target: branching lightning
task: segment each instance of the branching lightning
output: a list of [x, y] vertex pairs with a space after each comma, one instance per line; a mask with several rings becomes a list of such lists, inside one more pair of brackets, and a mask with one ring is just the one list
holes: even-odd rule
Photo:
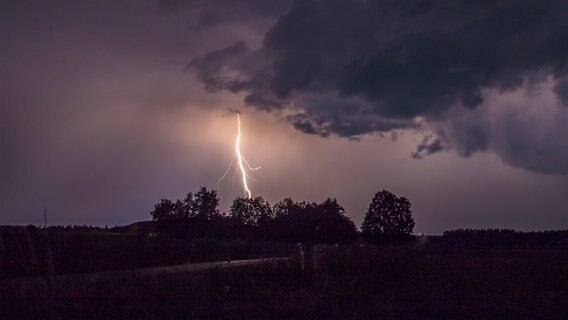
[[[218, 190], [221, 181], [226, 177], [236, 159], [237, 160], [237, 164], [242, 176], [242, 182], [245, 196], [250, 199], [252, 197], [252, 193], [248, 185], [248, 179], [255, 181], [252, 177], [248, 174], [247, 169], [250, 171], [255, 171], [261, 168], [259, 167], [252, 167], [248, 161], [242, 156], [240, 148], [241, 140], [241, 128], [240, 115], [241, 114], [237, 113], [237, 134], [235, 146], [235, 150], [236, 156], [231, 161], [227, 169], [223, 175], [218, 181]], [[233, 176], [233, 183], [236, 173], [237, 175], [237, 169], [236, 167]]]
[[255, 168], [251, 167], [247, 160], [242, 156], [240, 148], [241, 132], [241, 127], [240, 116], [237, 112], [238, 131], [236, 140], [235, 149], [239, 167], [241, 172], [242, 178], [243, 187], [246, 195], [249, 199], [252, 198], [252, 194], [248, 186], [247, 178], [250, 178], [247, 173], [245, 168], [245, 164], [247, 165], [248, 169], [252, 171], [260, 169], [260, 167]]
[[[230, 170], [235, 159], [233, 158], [230, 163], [227, 169], [221, 178], [219, 178], [217, 185], [217, 190], [221, 189], [220, 188], [220, 184], [221, 182], [226, 176]], [[234, 175], [233, 177], [233, 182], [234, 180]]]

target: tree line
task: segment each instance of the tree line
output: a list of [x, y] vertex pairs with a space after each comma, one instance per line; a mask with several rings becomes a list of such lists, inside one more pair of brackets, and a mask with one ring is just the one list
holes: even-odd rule
[[494, 228], [482, 229], [461, 228], [453, 230], [445, 231], [438, 241], [450, 243], [453, 245], [478, 246], [533, 246], [537, 247], [546, 246], [559, 246], [564, 247], [568, 246], [568, 230], [540, 231], [523, 232], [515, 230]]
[[334, 244], [354, 242], [362, 238], [371, 242], [402, 240], [410, 238], [415, 224], [412, 215], [410, 201], [404, 197], [399, 197], [389, 191], [383, 190], [375, 194], [368, 208], [360, 231], [346, 214], [344, 209], [335, 198], [328, 198], [320, 203], [303, 201], [294, 201], [289, 197], [272, 205], [260, 196], [252, 198], [236, 197], [227, 213], [219, 211], [219, 199], [216, 191], [201, 187], [198, 191], [188, 193], [184, 198], [175, 200], [161, 199], [151, 212], [152, 219], [158, 223], [160, 232], [180, 237], [214, 237], [224, 239], [249, 238], [286, 242], [301, 242]]

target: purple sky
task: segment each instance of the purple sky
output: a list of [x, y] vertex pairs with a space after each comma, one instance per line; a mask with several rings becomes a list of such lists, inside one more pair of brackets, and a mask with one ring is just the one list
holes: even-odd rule
[[[568, 43], [567, 6], [558, 1], [520, 1], [510, 4], [473, 1], [312, 0], [298, 1], [285, 0], [201, 1], [196, 0], [100, 1], [7, 1], [0, 1], [0, 224], [42, 224], [45, 204], [51, 224], [118, 225], [151, 218], [149, 213], [161, 198], [177, 198], [204, 185], [214, 189], [234, 155], [236, 116], [227, 116], [229, 108], [239, 110], [243, 124], [242, 149], [251, 164], [261, 166], [250, 185], [254, 195], [260, 195], [272, 203], [288, 197], [298, 200], [320, 201], [335, 196], [358, 226], [374, 193], [386, 189], [410, 199], [416, 223], [415, 232], [436, 233], [458, 227], [493, 227], [535, 230], [568, 228]], [[231, 171], [218, 187], [223, 211], [242, 190], [238, 177], [233, 184]]]

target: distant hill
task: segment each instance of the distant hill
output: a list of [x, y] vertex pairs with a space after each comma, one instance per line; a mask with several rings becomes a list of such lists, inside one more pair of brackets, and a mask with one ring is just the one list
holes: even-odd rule
[[158, 227], [158, 223], [154, 221], [140, 221], [125, 226], [121, 226], [112, 228], [112, 231], [116, 232], [127, 233], [142, 233], [146, 234], [151, 233], [155, 233]]

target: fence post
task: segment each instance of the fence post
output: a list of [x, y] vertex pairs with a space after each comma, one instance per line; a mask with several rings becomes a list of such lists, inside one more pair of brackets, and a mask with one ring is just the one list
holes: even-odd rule
[[301, 268], [302, 272], [306, 274], [310, 274], [313, 273], [314, 269], [314, 245], [310, 243], [301, 243], [299, 246], [300, 250], [300, 254]]

